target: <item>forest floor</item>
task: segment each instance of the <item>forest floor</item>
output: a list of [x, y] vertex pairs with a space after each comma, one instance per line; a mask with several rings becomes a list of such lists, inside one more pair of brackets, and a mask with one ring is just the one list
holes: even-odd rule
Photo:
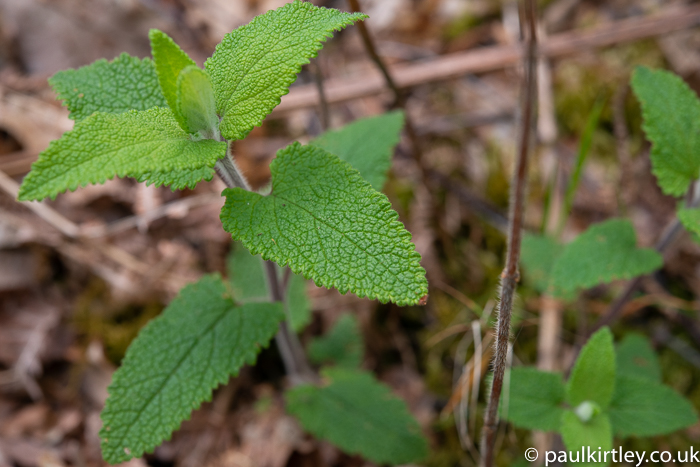
[[[225, 33], [286, 2], [282, 0], [0, 0], [0, 467], [102, 466], [99, 442], [100, 414], [113, 372], [141, 327], [162, 311], [182, 287], [209, 272], [225, 272], [231, 240], [219, 221], [223, 183], [215, 179], [179, 193], [121, 178], [61, 195], [38, 208], [15, 202], [17, 186], [41, 151], [73, 125], [46, 80], [54, 73], [125, 53], [150, 57], [148, 29], [163, 29], [201, 66]], [[363, 0], [368, 29], [406, 96], [406, 110], [415, 128], [419, 144], [404, 135], [396, 151], [385, 192], [413, 237], [429, 279], [430, 297], [427, 306], [399, 308], [308, 285], [314, 319], [300, 336], [303, 343], [326, 332], [346, 312], [356, 315], [365, 340], [363, 365], [405, 400], [431, 443], [430, 466], [474, 465], [487, 382], [481, 381], [469, 404], [460, 404], [464, 386], [465, 368], [488, 368], [489, 346], [475, 350], [472, 341], [491, 342], [490, 329], [505, 253], [509, 184], [514, 162], [521, 73], [517, 2], [482, 0]], [[633, 221], [639, 246], [652, 247], [675, 216], [676, 199], [662, 195], [650, 170], [649, 147], [642, 132], [639, 105], [629, 89], [630, 74], [636, 65], [670, 69], [700, 90], [700, 4], [680, 1], [635, 0], [556, 0], [541, 2], [537, 145], [529, 173], [526, 230], [555, 233], [566, 243], [594, 222], [621, 216]], [[282, 392], [288, 382], [273, 342], [257, 362], [221, 388], [166, 442], [152, 453], [123, 465], [205, 467], [359, 466], [371, 464], [310, 436], [285, 412]], [[322, 131], [314, 72], [317, 66], [324, 80], [332, 128], [391, 109], [395, 99], [364, 48], [357, 28], [350, 27], [331, 38], [263, 125], [235, 144], [235, 155], [254, 188], [268, 183], [274, 153], [294, 140], [307, 141]], [[663, 270], [645, 278], [611, 326], [617, 338], [636, 331], [650, 337], [661, 359], [664, 381], [700, 408], [700, 246], [685, 232], [666, 249]], [[573, 301], [553, 304], [537, 292], [525, 270], [515, 309], [513, 365], [534, 365], [553, 371], [566, 371], [590, 330], [628, 283], [622, 281], [588, 290]], [[597, 102], [603, 110], [588, 141], [591, 145], [569, 215], [562, 217], [561, 207], [586, 126]], [[700, 424], [667, 436], [627, 441], [625, 446], [641, 449], [685, 449], [700, 442]], [[499, 466], [520, 463], [533, 434], [504, 425], [499, 444]], [[541, 326], [546, 311], [554, 308], [561, 322], [553, 326]], [[345, 0], [313, 1], [314, 4], [348, 10]], [[466, 420], [457, 412], [472, 404]]]

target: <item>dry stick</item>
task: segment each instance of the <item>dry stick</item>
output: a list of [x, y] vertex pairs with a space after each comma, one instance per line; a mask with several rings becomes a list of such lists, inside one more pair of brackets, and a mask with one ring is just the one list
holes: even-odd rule
[[521, 90], [523, 102], [518, 151], [518, 158], [511, 190], [511, 197], [509, 221], [509, 232], [506, 265], [501, 275], [502, 281], [494, 359], [492, 364], [494, 369], [493, 381], [482, 431], [480, 467], [492, 467], [494, 460], [494, 450], [497, 431], [498, 406], [502, 389], [506, 363], [510, 333], [510, 322], [514, 295], [519, 276], [518, 266], [524, 213], [524, 201], [528, 158], [530, 150], [535, 108], [537, 51], [536, 34], [536, 7], [535, 0], [524, 0], [524, 20], [526, 41], [525, 50], [524, 76]]
[[[589, 51], [593, 48], [609, 46], [656, 36], [692, 27], [700, 23], [700, 5], [697, 4], [679, 8], [675, 7], [664, 10], [661, 14], [616, 21], [592, 30], [566, 32], [551, 36], [538, 47], [538, 54], [550, 58]], [[404, 89], [427, 83], [461, 77], [470, 73], [481, 73], [499, 70], [519, 64], [524, 53], [518, 44], [503, 46], [490, 46], [449, 54], [432, 59], [385, 68], [399, 89]], [[371, 69], [360, 78], [328, 79], [325, 83], [326, 98], [330, 104], [378, 94], [385, 90], [385, 78]], [[309, 108], [317, 105], [318, 99], [315, 85], [294, 86], [272, 113], [277, 113], [304, 108]], [[361, 21], [356, 27], [363, 28]]]

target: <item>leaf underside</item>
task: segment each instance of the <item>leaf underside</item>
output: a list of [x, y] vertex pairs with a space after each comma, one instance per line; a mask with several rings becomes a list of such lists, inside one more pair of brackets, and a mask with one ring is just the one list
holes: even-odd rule
[[216, 114], [214, 95], [212, 85], [206, 72], [194, 65], [182, 69], [177, 80], [177, 105], [178, 111], [182, 116], [185, 125], [184, 129], [190, 133], [203, 132], [212, 132], [218, 127], [218, 118]]
[[653, 249], [636, 247], [636, 236], [630, 220], [612, 219], [592, 226], [565, 247], [563, 253], [559, 256], [553, 269], [553, 287], [568, 291], [589, 287], [619, 279], [627, 279], [652, 272], [663, 265], [663, 257]]
[[595, 402], [601, 409], [605, 409], [609, 404], [613, 394], [616, 369], [615, 357], [612, 334], [608, 327], [604, 327], [592, 335], [579, 354], [567, 384], [567, 400], [572, 407], [576, 407], [583, 402], [588, 401]]
[[308, 63], [311, 57], [315, 57], [323, 42], [335, 31], [367, 16], [360, 13], [345, 13], [337, 10], [315, 7], [309, 2], [294, 1], [257, 17], [247, 24], [238, 28], [225, 36], [205, 65], [211, 77], [216, 95], [217, 110], [222, 119], [220, 129], [222, 136], [228, 139], [242, 139], [254, 127], [260, 124], [264, 118], [279, 103], [282, 96], [288, 93], [288, 88], [295, 80], [303, 64]]
[[622, 437], [633, 436], [653, 436], [667, 434], [697, 423], [698, 417], [692, 404], [669, 387], [643, 378], [624, 376], [617, 376], [615, 393], [608, 411], [615, 434]]
[[130, 111], [119, 114], [111, 114], [98, 112], [77, 123], [72, 131], [67, 132], [58, 140], [51, 142], [48, 149], [42, 152], [21, 185], [19, 200], [37, 200], [49, 197], [53, 198], [59, 193], [92, 183], [101, 183], [116, 176], [121, 177], [127, 176], [140, 177], [145, 173], [175, 171], [187, 169], [199, 169], [213, 166], [217, 160], [225, 155], [226, 143], [209, 140], [193, 141], [179, 126], [168, 108], [155, 108], [145, 111]]
[[178, 88], [177, 84], [180, 73], [183, 69], [189, 66], [196, 66], [196, 63], [165, 33], [156, 29], [149, 30], [149, 32], [152, 54], [154, 58], [158, 81], [163, 94], [177, 121], [183, 129], [187, 129], [187, 124], [179, 109], [178, 100]]
[[89, 65], [73, 70], [58, 71], [49, 81], [56, 93], [58, 98], [64, 100], [64, 104], [70, 111], [70, 118], [78, 122], [96, 112], [121, 113], [131, 110], [146, 110], [156, 107], [166, 107], [167, 103], [160, 89], [153, 61], [147, 58], [141, 60], [124, 53], [110, 62], [102, 58]]
[[267, 197], [237, 188], [225, 190], [226, 202], [220, 215], [225, 230], [231, 233], [234, 239], [239, 240], [253, 253], [291, 268], [295, 272], [315, 281], [320, 286], [337, 288], [343, 294], [349, 291], [359, 296], [402, 305], [418, 304], [428, 293], [425, 271], [420, 265], [420, 257], [410, 239], [410, 235], [399, 221], [386, 196], [376, 191], [347, 163], [321, 149], [295, 143], [278, 152], [277, 158], [271, 163], [272, 191]]
[[417, 423], [408, 410], [404, 402], [392, 395], [388, 388], [375, 380], [371, 374], [354, 370], [335, 368], [327, 368], [322, 374], [331, 381], [322, 388], [307, 384], [296, 387], [286, 392], [287, 410], [298, 419], [303, 427], [317, 437], [329, 441], [349, 454], [359, 454], [378, 464], [403, 464], [422, 460], [428, 453], [428, 447]]
[[231, 375], [236, 375], [244, 363], [253, 364], [262, 345], [266, 346], [277, 330], [283, 314], [278, 304], [264, 303], [235, 306], [227, 294], [227, 289], [218, 275], [211, 275], [185, 287], [160, 316], [149, 323], [130, 346], [108, 389], [109, 396], [102, 414], [103, 427], [100, 434], [104, 459], [111, 463], [122, 462], [151, 450], [165, 439], [204, 401], [211, 399], [213, 389], [226, 382]]
[[[560, 374], [540, 371], [534, 368], [518, 367], [512, 369], [510, 373], [510, 390], [508, 394], [507, 414], [506, 419], [519, 427], [533, 430], [552, 431], [558, 431], [561, 424], [561, 418], [564, 411], [561, 407], [565, 397], [565, 387]], [[501, 401], [501, 411], [506, 410], [504, 395]]]
[[648, 139], [652, 144], [651, 156], [652, 170], [663, 192], [668, 195], [681, 196], [686, 192], [689, 186], [700, 174], [700, 101], [694, 91], [679, 77], [667, 71], [638, 67], [633, 74], [631, 82], [632, 88], [641, 104], [643, 117], [643, 128]]
[[364, 353], [363, 348], [363, 341], [357, 320], [352, 314], [344, 314], [340, 318], [326, 335], [315, 339], [310, 342], [308, 349], [308, 354], [311, 361], [317, 364], [334, 364], [340, 367], [351, 368], [357, 368], [361, 365]]
[[381, 191], [385, 183], [394, 149], [400, 138], [400, 133], [404, 123], [404, 115], [402, 111], [395, 111], [381, 115], [357, 120], [337, 130], [330, 130], [308, 143], [311, 145], [316, 146], [338, 156], [357, 169], [360, 173], [377, 191]]
[[[238, 303], [263, 302], [270, 300], [266, 276], [264, 269], [263, 261], [259, 255], [253, 255], [238, 242], [235, 242], [227, 259], [227, 268], [229, 284], [234, 298]], [[311, 305], [306, 294], [307, 280], [293, 273], [289, 280], [285, 297], [285, 305], [290, 325], [295, 332], [300, 332], [311, 320]], [[282, 284], [283, 276], [282, 271], [278, 271], [278, 279]]]

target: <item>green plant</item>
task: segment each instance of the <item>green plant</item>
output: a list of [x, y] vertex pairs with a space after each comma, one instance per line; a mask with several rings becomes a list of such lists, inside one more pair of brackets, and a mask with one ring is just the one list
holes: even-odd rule
[[[245, 137], [277, 105], [303, 65], [313, 58], [331, 33], [367, 16], [316, 7], [296, 0], [227, 34], [201, 70], [165, 33], [154, 30], [149, 33], [154, 61], [122, 55], [111, 62], [101, 60], [80, 69], [59, 72], [49, 81], [70, 110], [76, 126], [44, 150], [21, 185], [19, 200], [36, 200], [118, 176], [181, 190], [218, 174], [227, 185], [221, 219], [224, 229], [258, 258], [242, 250], [234, 252], [229, 280], [211, 274], [182, 289], [162, 315], [147, 325], [131, 345], [110, 386], [100, 434], [104, 459], [114, 464], [148, 452], [170, 435], [200, 402], [210, 399], [214, 388], [238, 372], [245, 363], [254, 364], [258, 352], [277, 333], [277, 342], [294, 387], [288, 394], [288, 407], [312, 433], [329, 439], [343, 449], [382, 463], [414, 462], [427, 454], [427, 444], [404, 405], [369, 375], [356, 369], [326, 369], [321, 380], [310, 368], [291, 328], [300, 330], [309, 320], [302, 279], [292, 275], [289, 292], [285, 294], [286, 267], [319, 285], [402, 306], [425, 302], [428, 288], [420, 257], [381, 188], [403, 121], [402, 113], [392, 113], [330, 132], [307, 145], [295, 143], [279, 151], [271, 166], [271, 188], [268, 194], [253, 193], [235, 163], [229, 142]], [[408, 441], [410, 450], [399, 446]]]
[[[532, 430], [555, 431], [561, 433], [566, 449], [577, 457], [583, 448], [596, 452], [612, 450], [613, 436], [622, 438], [633, 436], [651, 436], [669, 433], [696, 423], [698, 418], [692, 404], [667, 386], [662, 384], [660, 367], [656, 355], [644, 336], [630, 334], [614, 349], [612, 334], [605, 326], [593, 335], [582, 349], [566, 384], [560, 374], [540, 371], [525, 367], [513, 368], [510, 373], [510, 390], [507, 398], [502, 401], [501, 413], [516, 426]], [[587, 455], [577, 460], [576, 465], [601, 465], [596, 463], [589, 463]]]
[[[591, 337], [581, 352], [566, 385], [559, 374], [542, 372], [532, 368], [514, 368], [510, 376], [511, 390], [506, 408], [501, 408], [505, 418], [521, 428], [560, 432], [568, 450], [574, 452], [584, 448], [611, 450], [613, 437], [650, 436], [668, 433], [695, 423], [698, 418], [692, 405], [661, 382], [661, 372], [656, 356], [645, 337], [630, 335], [614, 351], [611, 331], [604, 327]], [[591, 226], [568, 244], [562, 245], [555, 238], [531, 234], [524, 236], [522, 258], [526, 278], [538, 292], [566, 301], [574, 299], [581, 290], [620, 279], [629, 279], [653, 272], [663, 266], [663, 258], [660, 253], [672, 238], [667, 234], [657, 245], [656, 250], [637, 247], [634, 229], [630, 220], [612, 219]], [[652, 170], [662, 191], [671, 196], [686, 195], [684, 203], [680, 203], [674, 228], [668, 229], [672, 234], [681, 223], [693, 234], [700, 234], [700, 210], [695, 208], [699, 198], [694, 186], [700, 175], [700, 141], [697, 136], [700, 117], [700, 100], [680, 78], [668, 72], [640, 67], [633, 74], [632, 87], [641, 104], [644, 118], [643, 128], [652, 144], [651, 156]], [[567, 191], [567, 198], [571, 200], [581, 168], [580, 161]], [[570, 200], [564, 207], [562, 226], [571, 207]], [[597, 119], [601, 109], [595, 108], [592, 119]], [[586, 159], [583, 148], [578, 161]], [[585, 138], [582, 147], [591, 145]], [[585, 133], [593, 133], [590, 124]]]

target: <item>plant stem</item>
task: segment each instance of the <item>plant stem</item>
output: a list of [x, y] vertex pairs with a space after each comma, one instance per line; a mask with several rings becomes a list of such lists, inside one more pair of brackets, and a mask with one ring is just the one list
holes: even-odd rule
[[245, 178], [241, 173], [233, 159], [230, 142], [229, 142], [226, 156], [216, 162], [214, 169], [219, 176], [229, 188], [239, 187], [249, 191], [251, 190], [250, 186]]
[[524, 76], [521, 89], [522, 111], [519, 139], [518, 155], [513, 182], [511, 186], [511, 197], [509, 221], [509, 232], [506, 264], [501, 276], [502, 280], [494, 359], [492, 363], [494, 370], [493, 382], [484, 421], [482, 432], [480, 466], [491, 467], [494, 461], [494, 449], [497, 430], [498, 406], [502, 389], [507, 357], [511, 316], [514, 295], [519, 276], [518, 266], [524, 213], [524, 199], [526, 183], [527, 163], [531, 147], [531, 140], [534, 118], [536, 86], [536, 55], [537, 51], [536, 34], [536, 7], [535, 0], [524, 0], [524, 21], [525, 51]]
[[[279, 330], [275, 338], [288, 375], [292, 384], [294, 385], [305, 382], [314, 381], [318, 379], [307, 360], [303, 349], [294, 332], [290, 327], [289, 315], [285, 320], [280, 323]], [[284, 289], [278, 278], [277, 269], [274, 263], [269, 261], [265, 261], [265, 268], [270, 295], [273, 302], [284, 302]]]
[[330, 114], [328, 104], [325, 93], [324, 84], [324, 80], [321, 65], [318, 57], [313, 64], [313, 73], [319, 97], [319, 117], [322, 130], [325, 131], [330, 128]]
[[[296, 385], [304, 382], [315, 381], [319, 379], [308, 362], [302, 347], [295, 334], [289, 327], [289, 319], [285, 319], [281, 323], [275, 338], [288, 376], [292, 385]], [[226, 157], [216, 162], [215, 171], [224, 182], [228, 188], [238, 187], [250, 191], [251, 189], [245, 178], [240, 172], [233, 159], [229, 145]], [[285, 290], [278, 279], [275, 264], [269, 261], [265, 261], [265, 268], [270, 296], [273, 302], [279, 302], [284, 303]]]

